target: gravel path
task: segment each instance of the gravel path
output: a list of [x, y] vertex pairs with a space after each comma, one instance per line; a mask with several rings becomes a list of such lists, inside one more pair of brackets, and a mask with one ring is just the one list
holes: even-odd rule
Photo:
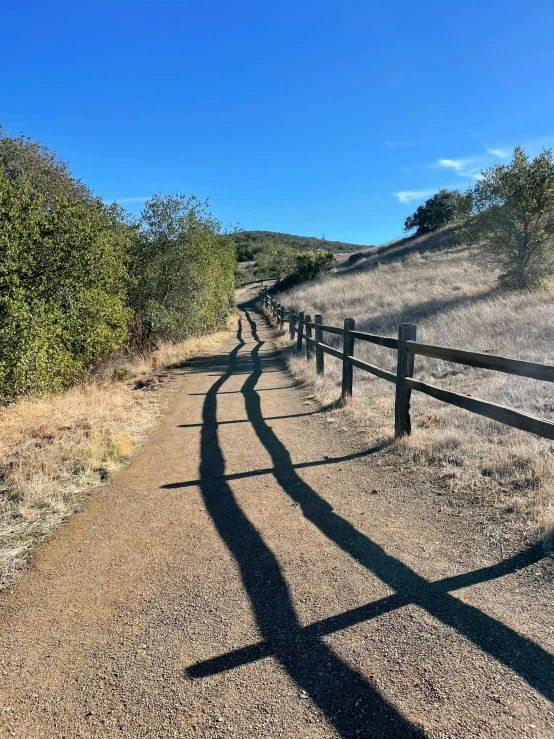
[[380, 450], [364, 448], [354, 430], [341, 429], [333, 411], [323, 411], [292, 382], [271, 342], [275, 334], [262, 317], [245, 304], [238, 332], [219, 353], [203, 357], [176, 371], [168, 389], [169, 409], [161, 425], [125, 471], [115, 474], [37, 555], [32, 567], [0, 601], [0, 737], [124, 737], [129, 739], [177, 737], [287, 737], [294, 739], [338, 737], [554, 737], [554, 627], [550, 561], [539, 545], [501, 557], [474, 534], [481, 529], [454, 505], [436, 507], [436, 489], [418, 469], [386, 469], [378, 462]]

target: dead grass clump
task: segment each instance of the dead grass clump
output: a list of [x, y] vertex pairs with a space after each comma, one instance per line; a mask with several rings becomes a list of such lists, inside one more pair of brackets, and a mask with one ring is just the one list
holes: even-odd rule
[[160, 415], [160, 396], [156, 393], [136, 392], [135, 387], [149, 387], [155, 372], [180, 363], [188, 357], [214, 349], [228, 334], [227, 330], [171, 345], [162, 345], [152, 356], [132, 357], [107, 365], [99, 371], [94, 381], [72, 388], [63, 394], [41, 398], [26, 398], [0, 409], [0, 588], [9, 583], [33, 546], [52, 532], [67, 515], [78, 509], [85, 491], [106, 481], [111, 472], [124, 466], [136, 448], [142, 443]]
[[[408, 255], [404, 260], [356, 273], [340, 272], [298, 287], [276, 297], [279, 302], [312, 315], [323, 314], [324, 323], [342, 327], [344, 317], [354, 317], [358, 330], [395, 337], [401, 322], [416, 322], [419, 341], [545, 363], [554, 364], [554, 295], [548, 291], [501, 293], [496, 286], [496, 275], [479, 268], [467, 247], [455, 247], [442, 252]], [[412, 394], [412, 437], [393, 447], [422, 463], [445, 468], [452, 477], [452, 484], [469, 489], [490, 488], [493, 484], [508, 507], [512, 499], [525, 501], [513, 504], [524, 520], [546, 536], [554, 516], [554, 444], [437, 401], [420, 393]], [[465, 394], [521, 409], [545, 418], [554, 418], [554, 387], [550, 384], [417, 356], [414, 377]], [[353, 402], [349, 414], [366, 429], [371, 444], [378, 438], [393, 438], [394, 389], [391, 384], [355, 369]], [[293, 374], [314, 385], [317, 398], [326, 405], [340, 396], [341, 362], [325, 355], [325, 377], [316, 377], [314, 368], [292, 354], [289, 363]], [[357, 341], [355, 352], [360, 358], [395, 373], [396, 352]], [[339, 338], [326, 333], [325, 342], [341, 348]]]

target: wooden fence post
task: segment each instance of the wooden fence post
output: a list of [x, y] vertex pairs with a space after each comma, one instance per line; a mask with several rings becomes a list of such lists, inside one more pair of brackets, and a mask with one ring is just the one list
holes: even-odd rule
[[292, 307], [289, 307], [289, 336], [290, 340], [294, 340], [294, 329], [295, 315]]
[[398, 339], [398, 349], [397, 372], [395, 406], [395, 438], [399, 438], [403, 436], [411, 433], [410, 405], [411, 395], [411, 389], [407, 387], [404, 381], [406, 377], [412, 378], [414, 367], [414, 354], [407, 351], [405, 345], [406, 341], [416, 341], [416, 326], [413, 324], [401, 324], [399, 328]]
[[341, 400], [343, 404], [346, 404], [352, 395], [353, 371], [353, 366], [348, 360], [348, 356], [353, 356], [354, 350], [354, 337], [351, 336], [350, 331], [354, 330], [355, 326], [355, 321], [351, 318], [344, 318], [343, 350], [342, 388]]
[[302, 348], [302, 339], [303, 323], [304, 315], [303, 311], [299, 311], [298, 315], [297, 334], [297, 344], [296, 348], [297, 352], [301, 352]]
[[314, 319], [315, 323], [315, 345], [316, 367], [316, 374], [324, 374], [324, 353], [320, 346], [323, 341], [323, 333], [320, 327], [321, 327], [323, 320], [322, 315], [317, 314]]
[[311, 315], [306, 315], [304, 319], [304, 324], [306, 329], [305, 333], [306, 333], [306, 355], [307, 361], [313, 357], [313, 346], [311, 336], [312, 338], [312, 330], [309, 324], [311, 321]]

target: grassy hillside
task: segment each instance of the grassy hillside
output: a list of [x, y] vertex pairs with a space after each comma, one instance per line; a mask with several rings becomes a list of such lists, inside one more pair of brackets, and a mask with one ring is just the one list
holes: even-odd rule
[[[322, 313], [326, 324], [341, 326], [345, 316], [355, 318], [357, 329], [395, 337], [400, 322], [414, 322], [421, 341], [540, 362], [554, 364], [554, 305], [553, 292], [546, 291], [505, 293], [498, 290], [494, 271], [484, 269], [476, 262], [474, 249], [458, 245], [435, 252], [453, 241], [448, 228], [437, 233], [415, 239], [403, 239], [381, 247], [374, 254], [353, 266], [338, 268], [334, 273], [277, 296], [278, 301], [311, 314]], [[527, 521], [547, 532], [554, 527], [554, 448], [550, 442], [496, 423], [416, 393], [413, 397], [413, 435], [397, 447], [417, 460], [442, 467], [452, 486], [471, 496], [493, 488], [507, 515], [522, 514]], [[416, 378], [464, 393], [554, 419], [554, 388], [549, 384], [416, 356]], [[392, 439], [394, 395], [391, 384], [355, 369], [353, 413], [374, 441]], [[291, 358], [292, 371], [315, 384], [317, 396], [327, 404], [340, 396], [340, 362], [326, 355], [326, 373], [322, 379], [315, 376], [313, 363]], [[355, 355], [386, 369], [395, 371], [396, 352], [359, 342]], [[334, 336], [326, 335], [326, 341], [332, 344]]]
[[322, 248], [332, 253], [352, 253], [371, 248], [371, 245], [366, 245], [354, 244], [312, 237], [308, 237], [269, 231], [242, 231], [237, 233], [235, 239], [238, 247], [254, 246], [258, 246], [268, 241], [277, 242], [301, 251], [318, 249]]
[[409, 236], [397, 239], [375, 247], [361, 255], [359, 259], [347, 265], [351, 271], [358, 271], [364, 269], [371, 269], [378, 265], [399, 261], [415, 254], [424, 254], [450, 249], [456, 246], [456, 228], [452, 226], [446, 226], [436, 231], [420, 236]]

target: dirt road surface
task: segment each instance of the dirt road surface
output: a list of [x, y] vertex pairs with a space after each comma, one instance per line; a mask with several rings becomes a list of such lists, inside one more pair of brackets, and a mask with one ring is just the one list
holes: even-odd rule
[[436, 489], [418, 482], [417, 470], [386, 469], [375, 462], [380, 451], [365, 448], [353, 430], [344, 429], [292, 382], [271, 342], [276, 332], [248, 305], [242, 307], [239, 330], [218, 353], [197, 359], [174, 373], [168, 413], [148, 444], [45, 545], [15, 587], [0, 598], [0, 736], [85, 738], [92, 737], [158, 738], [172, 737], [321, 739], [325, 737], [554, 737], [554, 616], [549, 558], [539, 544], [504, 557], [477, 538], [478, 528], [455, 507], [437, 506]]

